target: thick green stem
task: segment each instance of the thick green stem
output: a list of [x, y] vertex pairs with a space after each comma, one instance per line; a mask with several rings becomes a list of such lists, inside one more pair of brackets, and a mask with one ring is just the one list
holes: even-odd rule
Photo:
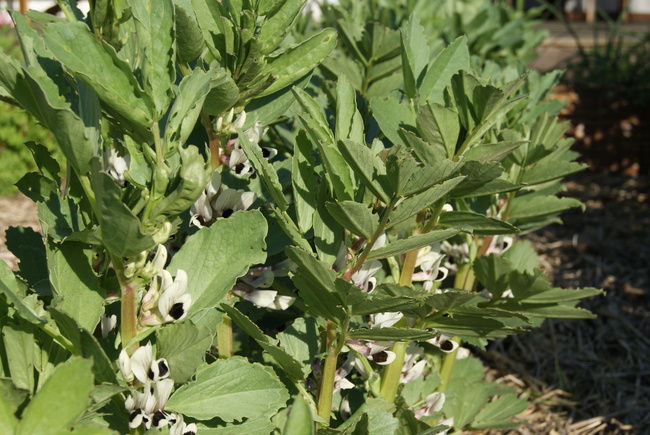
[[398, 388], [400, 383], [401, 375], [405, 357], [407, 342], [398, 342], [393, 345], [391, 350], [395, 353], [396, 357], [392, 363], [386, 366], [382, 374], [381, 385], [380, 389], [381, 395], [387, 402], [392, 403], [394, 402], [396, 397]]
[[327, 324], [326, 337], [327, 355], [324, 362], [318, 400], [318, 415], [323, 420], [322, 427], [328, 427], [329, 425], [335, 379], [339, 349], [336, 345], [337, 337], [337, 328], [334, 322], [328, 320]]
[[121, 340], [123, 348], [130, 346], [126, 351], [130, 354], [138, 348], [137, 343], [130, 345], [131, 343], [138, 333], [137, 316], [137, 307], [136, 298], [138, 289], [134, 287], [132, 282], [127, 279], [124, 274], [124, 266], [122, 260], [117, 256], [111, 254], [111, 260], [121, 288], [121, 303], [120, 332]]
[[[455, 364], [458, 348], [456, 348], [451, 352], [444, 355], [440, 372], [440, 376], [441, 380], [438, 389], [439, 392], [443, 392], [447, 390]], [[460, 340], [455, 336], [452, 340], [460, 344]]]
[[222, 317], [222, 321], [217, 327], [217, 346], [220, 359], [226, 359], [230, 358], [234, 355], [234, 351], [232, 329], [232, 320], [228, 315], [224, 313]]

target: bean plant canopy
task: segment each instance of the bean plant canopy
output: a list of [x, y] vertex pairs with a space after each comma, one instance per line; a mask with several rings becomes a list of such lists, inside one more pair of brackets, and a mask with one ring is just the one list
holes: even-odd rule
[[515, 11], [500, 3], [444, 0], [341, 0], [339, 4], [306, 5], [300, 0], [93, 0], [85, 17], [71, 0], [59, 0], [62, 18], [38, 12], [11, 13], [24, 61], [0, 53], [0, 97], [26, 111], [51, 132], [66, 163], [63, 169], [41, 143], [27, 143], [38, 170], [24, 174], [16, 186], [36, 203], [42, 235], [28, 228], [9, 228], [6, 244], [20, 260], [18, 271], [0, 263], [0, 433], [5, 434], [350, 434], [432, 434], [466, 430], [516, 427], [511, 418], [526, 408], [527, 402], [508, 386], [483, 381], [483, 365], [474, 355], [494, 339], [524, 332], [550, 318], [591, 318], [592, 314], [575, 306], [581, 299], [601, 293], [598, 289], [555, 289], [539, 269], [536, 251], [516, 236], [559, 221], [561, 211], [582, 205], [574, 199], [558, 197], [563, 177], [582, 169], [557, 117], [563, 104], [546, 98], [561, 74], [528, 72], [525, 65], [544, 35], [532, 27], [535, 12]]

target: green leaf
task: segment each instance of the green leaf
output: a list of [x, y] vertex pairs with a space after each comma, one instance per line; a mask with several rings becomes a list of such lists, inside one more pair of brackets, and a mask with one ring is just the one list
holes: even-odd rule
[[60, 245], [48, 249], [49, 274], [54, 296], [53, 306], [70, 316], [84, 329], [92, 333], [99, 322], [100, 315], [104, 312], [103, 302], [104, 304], [105, 291], [100, 285], [98, 279], [93, 270], [92, 262], [93, 252], [84, 245], [76, 242], [66, 242]]
[[508, 260], [494, 254], [490, 254], [479, 258], [474, 261], [473, 266], [474, 274], [479, 281], [487, 290], [493, 294], [495, 298], [500, 298], [504, 291], [508, 290], [510, 286], [508, 282], [508, 273], [514, 269]]
[[530, 303], [538, 303], [542, 304], [547, 303], [558, 303], [575, 301], [586, 298], [599, 295], [603, 293], [603, 290], [592, 288], [585, 288], [572, 290], [570, 289], [553, 288], [546, 291], [531, 296], [525, 299], [525, 302]]
[[70, 340], [79, 355], [92, 360], [93, 364], [92, 369], [97, 382], [116, 383], [115, 372], [112, 361], [107, 355], [95, 337], [89, 332], [78, 325], [71, 317], [55, 308], [49, 308], [48, 311], [55, 322], [62, 336]]
[[282, 432], [282, 435], [314, 435], [314, 423], [310, 408], [307, 402], [303, 399], [301, 395], [296, 395], [294, 402], [290, 409], [289, 416]]
[[415, 309], [425, 304], [423, 298], [419, 298], [400, 296], [377, 296], [373, 297], [366, 295], [367, 297], [357, 303], [351, 304], [351, 311], [353, 315], [365, 315], [378, 313], [402, 311]]
[[470, 57], [466, 36], [460, 36], [446, 48], [440, 52], [430, 64], [420, 87], [420, 104], [424, 104], [425, 102], [442, 101], [445, 87], [451, 83], [452, 76], [461, 70], [470, 70]]
[[487, 404], [474, 418], [471, 425], [472, 429], [479, 429], [500, 428], [503, 423], [514, 423], [507, 420], [522, 412], [528, 407], [528, 400], [518, 398], [515, 394], [507, 394]]
[[70, 165], [80, 173], [88, 172], [92, 157], [99, 154], [98, 145], [91, 142], [86, 135], [85, 127], [81, 119], [70, 108], [70, 104], [60, 95], [57, 85], [39, 67], [35, 66], [24, 69], [12, 58], [0, 52], [0, 83], [22, 106], [51, 131]]
[[338, 79], [336, 88], [337, 92], [336, 101], [336, 127], [335, 136], [336, 140], [350, 139], [353, 132], [354, 120], [357, 115], [356, 92], [345, 74], [341, 74]]
[[280, 7], [268, 15], [260, 11], [260, 15], [266, 15], [264, 22], [260, 31], [260, 40], [263, 41], [263, 47], [261, 53], [265, 55], [270, 53], [277, 48], [280, 43], [293, 26], [294, 22], [299, 15], [304, 5], [303, 0], [288, 0], [281, 2], [275, 1], [271, 2], [276, 8], [278, 3], [282, 3]]
[[437, 230], [422, 234], [411, 236], [388, 244], [384, 247], [371, 251], [366, 260], [372, 260], [390, 257], [398, 255], [438, 243], [454, 236], [459, 233], [459, 230], [453, 229], [447, 229], [445, 230]]
[[[479, 368], [479, 364], [469, 364], [464, 362], [467, 360], [461, 360], [456, 363], [461, 367], [455, 368], [452, 378], [447, 390], [455, 394], [449, 394], [443, 407], [444, 416], [453, 416], [454, 420], [454, 427], [462, 430], [465, 426], [471, 422], [474, 418], [488, 402], [490, 397], [488, 384], [477, 381], [467, 377], [462, 377], [462, 373], [469, 373], [472, 369], [478, 372], [482, 372], [482, 367]], [[473, 358], [468, 361], [475, 361]]]
[[59, 163], [53, 158], [49, 150], [44, 146], [31, 141], [24, 143], [24, 145], [29, 149], [41, 175], [42, 175], [60, 184], [60, 178], [59, 174], [61, 170]]
[[447, 157], [450, 159], [456, 155], [456, 148], [458, 139], [460, 132], [460, 125], [458, 113], [451, 109], [435, 103], [429, 103], [421, 107], [417, 116], [417, 126], [418, 130], [430, 145], [442, 147], [446, 150]]
[[213, 72], [204, 73], [200, 68], [195, 68], [190, 75], [184, 77], [178, 87], [176, 93], [177, 94], [172, 106], [166, 123], [164, 135], [167, 143], [168, 148], [177, 149], [171, 145], [176, 144], [183, 145], [191, 133], [201, 112], [202, 107], [210, 89], [210, 82], [214, 76]]
[[36, 363], [36, 357], [35, 352], [37, 348], [34, 331], [30, 325], [25, 325], [7, 324], [2, 327], [2, 337], [4, 346], [3, 353], [3, 358], [6, 358], [7, 367], [13, 383], [17, 388], [25, 390], [32, 394], [35, 388], [34, 370]]
[[437, 311], [445, 312], [466, 304], [471, 301], [477, 299], [477, 294], [461, 290], [448, 290], [443, 293], [431, 294], [427, 300], [427, 304]]
[[203, 228], [188, 238], [182, 248], [173, 258], [168, 268], [173, 275], [180, 269], [184, 270], [189, 278], [187, 291], [192, 296], [191, 314], [206, 308], [216, 307], [235, 283], [236, 279], [244, 275], [253, 264], [263, 263], [266, 259], [264, 239], [267, 231], [266, 221], [261, 213], [256, 211], [237, 212], [227, 219], [219, 219], [208, 228]]
[[180, 384], [189, 381], [197, 369], [205, 360], [205, 356], [212, 344], [213, 332], [205, 328], [199, 328], [190, 322], [185, 321], [181, 323], [166, 325], [156, 332], [157, 357], [166, 359], [169, 365], [170, 371], [170, 377], [175, 383]]
[[29, 286], [41, 294], [47, 294], [51, 293], [50, 285], [47, 271], [48, 271], [47, 259], [42, 235], [38, 233], [29, 227], [9, 227], [6, 231], [6, 246], [19, 260], [19, 267], [21, 277], [26, 280]]
[[260, 122], [263, 125], [269, 125], [274, 123], [290, 109], [296, 100], [292, 90], [294, 86], [302, 90], [310, 82], [311, 74], [309, 74], [279, 91], [261, 98], [256, 98], [252, 100], [246, 105], [245, 110], [247, 115], [244, 127], [245, 129], [251, 126], [256, 122]]
[[386, 204], [390, 203], [391, 194], [385, 166], [379, 157], [368, 147], [351, 140], [346, 140], [338, 141], [338, 147], [341, 153], [356, 174], [364, 184], [375, 196]]
[[530, 169], [527, 169], [524, 173], [521, 181], [526, 184], [531, 185], [539, 184], [550, 181], [562, 178], [568, 175], [584, 170], [587, 166], [587, 165], [574, 162], [563, 161], [555, 159], [548, 159], [548, 158], [539, 162]]
[[[206, 98], [203, 106], [203, 110], [210, 115], [216, 116], [224, 113], [235, 105], [240, 97], [239, 88], [226, 69], [223, 68], [213, 69], [214, 75], [211, 81], [211, 88]], [[248, 110], [245, 111], [248, 115]]]
[[93, 376], [91, 370], [91, 361], [78, 358], [74, 358], [63, 364], [59, 365], [24, 410], [22, 416], [22, 420], [17, 429], [16, 435], [28, 435], [49, 434], [62, 432], [70, 427], [82, 416], [90, 402], [90, 394], [93, 389]]
[[402, 63], [405, 90], [406, 94], [409, 98], [415, 98], [417, 94], [417, 89], [422, 82], [429, 58], [429, 49], [424, 30], [414, 12], [410, 16], [408, 22], [404, 24], [400, 30], [401, 39]]
[[346, 316], [344, 309], [340, 307], [343, 305], [343, 298], [339, 293], [335, 284], [336, 273], [315, 258], [310, 254], [294, 247], [290, 247], [284, 252], [298, 265], [298, 269], [292, 279], [300, 291], [300, 295], [306, 305], [318, 315], [336, 322], [341, 322]]
[[276, 345], [277, 340], [273, 339], [262, 332], [249, 318], [234, 307], [225, 304], [221, 304], [221, 308], [227, 313], [242, 330], [258, 342], [264, 351], [270, 355], [293, 381], [303, 381], [305, 377], [303, 370], [302, 364], [299, 362], [283, 348]]
[[401, 138], [399, 134], [400, 127], [410, 131], [414, 130], [416, 123], [415, 117], [406, 101], [399, 101], [393, 97], [387, 97], [383, 98], [375, 97], [370, 100], [370, 105], [372, 110], [373, 116], [376, 120], [383, 134], [394, 144], [398, 144], [402, 142]]
[[197, 58], [202, 52], [204, 47], [203, 34], [198, 24], [196, 16], [191, 6], [191, 1], [186, 5], [174, 4], [175, 39], [177, 55], [180, 62], [190, 62]]
[[142, 73], [142, 81], [145, 92], [152, 98], [155, 115], [154, 120], [158, 120], [166, 113], [172, 97], [171, 86], [175, 81], [174, 12], [172, 0], [128, 0], [134, 18], [137, 35], [137, 40], [140, 51], [140, 66]]
[[337, 149], [335, 139], [328, 125], [325, 117], [316, 101], [304, 91], [295, 87], [292, 90], [297, 100], [304, 112], [301, 118], [302, 123], [319, 151], [322, 163], [335, 195], [338, 200], [353, 200], [355, 192], [355, 182], [348, 163]]
[[251, 364], [241, 357], [235, 357], [225, 360], [219, 360], [198, 370], [196, 374], [196, 380], [182, 386], [170, 397], [166, 408], [200, 420], [207, 420], [217, 417], [226, 422], [245, 419], [268, 418], [276, 413], [280, 408], [284, 406], [289, 397], [287, 390], [279, 380], [271, 368], [255, 363]]
[[426, 340], [436, 337], [435, 333], [424, 330], [408, 328], [379, 328], [352, 330], [348, 337], [368, 340], [383, 341], [401, 341]]
[[[502, 160], [519, 147], [527, 143], [526, 141], [506, 141], [490, 144], [479, 144], [467, 150], [463, 155], [466, 160], [477, 161], [481, 163], [484, 163], [492, 161], [500, 161]], [[526, 170], [524, 177], [529, 173]]]
[[[270, 219], [274, 219], [277, 224], [293, 243], [306, 251], [312, 251], [312, 248], [308, 241], [303, 236], [303, 235], [291, 218], [286, 212], [282, 212], [276, 208], [272, 208], [271, 211], [272, 214]], [[280, 250], [285, 249], [282, 246]], [[273, 255], [270, 252], [269, 255]], [[316, 217], [315, 213], [313, 216]]]
[[514, 270], [521, 272], [527, 272], [532, 273], [539, 265], [539, 260], [536, 252], [530, 241], [523, 241], [519, 240], [512, 245], [507, 251], [503, 253], [503, 258], [509, 260]]
[[[437, 167], [438, 163], [445, 160], [452, 161], [447, 158], [446, 150], [442, 146], [426, 142], [413, 133], [402, 128], [399, 130], [399, 134], [405, 144], [412, 149], [419, 160], [423, 163], [433, 168]], [[454, 162], [458, 165], [462, 165], [462, 162]]]
[[0, 293], [5, 294], [7, 301], [16, 311], [21, 318], [33, 324], [39, 324], [46, 323], [46, 320], [40, 317], [28, 306], [23, 303], [22, 299], [23, 295], [18, 286], [18, 283], [13, 273], [4, 261], [0, 261]]
[[354, 234], [360, 236], [366, 240], [370, 240], [379, 227], [379, 220], [378, 215], [372, 213], [372, 210], [364, 204], [351, 201], [344, 201], [340, 202], [327, 202], [326, 206], [331, 216], [345, 228]]
[[318, 188], [314, 174], [314, 161], [311, 155], [311, 144], [304, 131], [300, 131], [296, 137], [292, 162], [292, 182], [294, 205], [297, 218], [297, 226], [304, 235], [312, 226], [313, 216], [317, 206], [316, 203]]
[[242, 148], [256, 172], [260, 174], [261, 178], [280, 211], [286, 211], [288, 207], [288, 203], [282, 191], [282, 186], [280, 183], [277, 173], [268, 160], [263, 156], [261, 147], [249, 140], [247, 136], [243, 131], [239, 131], [239, 141]]
[[57, 194], [59, 187], [55, 182], [35, 172], [28, 172], [21, 177], [15, 184], [19, 191], [36, 203], [46, 201], [44, 200], [52, 194]]
[[[9, 435], [13, 435], [18, 424], [18, 420], [15, 415], [16, 409], [4, 396], [3, 394], [0, 394], [0, 433]], [[293, 432], [296, 433], [301, 433], [299, 432]]]
[[336, 44], [336, 30], [327, 28], [296, 45], [291, 46], [277, 54], [267, 57], [267, 64], [259, 74], [262, 75], [270, 73], [276, 80], [267, 88], [257, 96], [260, 97], [271, 94], [289, 85], [295, 81], [306, 75], [319, 65], [331, 52], [334, 48]]
[[43, 28], [43, 34], [47, 47], [62, 64], [94, 90], [102, 101], [106, 104], [121, 117], [137, 126], [146, 128], [150, 127], [153, 121], [153, 113], [151, 100], [141, 89], [128, 64], [119, 59], [115, 51], [110, 45], [100, 43], [84, 23], [79, 22], [50, 23]]
[[510, 215], [510, 219], [515, 220], [526, 220], [543, 217], [561, 212], [570, 208], [577, 207], [584, 209], [584, 205], [579, 200], [572, 198], [560, 198], [553, 196], [542, 196], [544, 197], [523, 195], [519, 197], [515, 197]]
[[297, 361], [302, 364], [302, 371], [305, 377], [312, 372], [312, 364], [320, 350], [319, 347], [319, 334], [316, 322], [313, 318], [302, 317], [297, 319], [282, 332], [277, 335], [280, 342], [288, 354], [292, 356]]
[[106, 173], [97, 171], [93, 173], [92, 185], [96, 195], [96, 204], [99, 216], [102, 242], [113, 255], [120, 257], [134, 256], [155, 246], [155, 242], [150, 235], [142, 233], [140, 221], [122, 201], [121, 196], [121, 190], [114, 180]]
[[401, 202], [390, 215], [388, 227], [393, 226], [411, 217], [433, 205], [433, 204], [442, 199], [460, 183], [465, 178], [462, 176], [450, 179], [443, 182], [430, 188], [425, 191], [408, 198]]
[[440, 215], [439, 222], [441, 226], [457, 228], [460, 230], [469, 231], [475, 234], [486, 235], [515, 234], [520, 231], [516, 227], [506, 222], [493, 218], [487, 217], [481, 214], [471, 212], [457, 211], [444, 212]]

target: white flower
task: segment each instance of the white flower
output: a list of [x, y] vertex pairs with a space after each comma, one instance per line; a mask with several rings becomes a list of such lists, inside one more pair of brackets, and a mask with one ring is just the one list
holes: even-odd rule
[[493, 237], [485, 255], [493, 253], [500, 255], [507, 251], [512, 246], [514, 241], [513, 237], [501, 235], [493, 236]]
[[120, 156], [115, 149], [111, 148], [108, 153], [107, 160], [106, 172], [122, 187], [126, 184], [126, 180], [123, 174], [128, 170], [130, 162], [130, 154], [125, 154], [124, 156]]
[[363, 291], [367, 293], [371, 292], [376, 286], [377, 280], [372, 276], [383, 267], [382, 266], [381, 262], [377, 260], [372, 260], [374, 261], [365, 262], [357, 272], [352, 275], [351, 280], [353, 283]]
[[392, 344], [391, 342], [377, 342], [362, 340], [348, 339], [346, 342], [347, 346], [364, 356], [380, 365], [387, 365], [391, 363], [395, 360], [396, 356], [394, 352], [387, 350]]
[[182, 415], [176, 413], [175, 417], [177, 421], [171, 426], [169, 431], [169, 435], [197, 435], [197, 427], [195, 423], [188, 424], [184, 423]]
[[433, 247], [426, 247], [421, 249], [416, 260], [416, 267], [420, 267], [420, 271], [413, 274], [412, 281], [422, 281], [424, 282], [423, 286], [425, 290], [431, 290], [433, 281], [438, 282], [442, 281], [448, 276], [448, 269], [440, 265], [446, 256], [438, 252], [439, 246], [435, 246]]
[[117, 324], [117, 316], [115, 315], [108, 316], [105, 314], [100, 315], [100, 329], [102, 338], [106, 338], [111, 330], [115, 328]]
[[434, 338], [426, 341], [437, 347], [442, 351], [446, 353], [451, 353], [459, 347], [459, 344], [450, 337], [442, 334]]
[[253, 192], [247, 192], [243, 190], [227, 189], [221, 192], [212, 206], [215, 217], [222, 217], [227, 218], [231, 216], [234, 212], [242, 210], [247, 210], [257, 198], [256, 194]]
[[394, 325], [401, 319], [405, 316], [399, 312], [389, 312], [385, 313], [378, 313], [371, 316], [371, 320], [368, 325], [372, 328], [381, 328], [390, 327]]
[[400, 379], [400, 383], [407, 383], [420, 377], [422, 374], [426, 365], [426, 360], [422, 359], [417, 361], [422, 356], [424, 349], [413, 342], [410, 342], [406, 349], [405, 356]]
[[446, 397], [444, 393], [440, 392], [435, 392], [428, 395], [425, 400], [425, 406], [415, 412], [415, 417], [419, 419], [424, 416], [432, 416], [436, 413], [442, 410], [445, 402]]
[[157, 381], [169, 377], [169, 367], [167, 361], [163, 358], [154, 361], [151, 343], [147, 343], [147, 345], [139, 347], [131, 356], [128, 363], [125, 361], [128, 356], [123, 348], [120, 357], [120, 366], [124, 378], [129, 377], [129, 370], [143, 384], [147, 384], [151, 381]]
[[188, 280], [187, 274], [183, 270], [179, 269], [173, 283], [163, 290], [158, 303], [158, 309], [164, 321], [169, 322], [181, 320], [186, 316], [192, 300], [190, 295], [186, 292]]
[[242, 176], [252, 174], [254, 170], [244, 152], [241, 148], [235, 147], [232, 151], [229, 158], [228, 162], [228, 166], [234, 171], [237, 176]]
[[159, 244], [157, 248], [156, 252], [152, 260], [147, 262], [142, 269], [141, 275], [147, 277], [153, 277], [159, 273], [163, 270], [167, 261], [168, 255], [167, 250], [163, 244]]
[[144, 392], [142, 393], [135, 391], [125, 401], [125, 408], [130, 412], [129, 427], [134, 428], [143, 425], [148, 430], [153, 426], [159, 428], [176, 422], [176, 415], [164, 412], [164, 408], [168, 400], [174, 385], [174, 381], [170, 379], [165, 379], [150, 384], [148, 381], [144, 386]]
[[217, 194], [221, 186], [221, 176], [219, 172], [215, 171], [207, 183], [198, 199], [195, 202], [190, 209], [191, 218], [189, 223], [202, 229], [204, 223], [208, 222], [213, 218], [212, 201]]
[[285, 310], [291, 306], [296, 298], [291, 296], [280, 295], [274, 290], [267, 290], [249, 289], [251, 290], [244, 291], [240, 290], [235, 292], [241, 296], [244, 299], [249, 301], [260, 308], [266, 308], [276, 310]]

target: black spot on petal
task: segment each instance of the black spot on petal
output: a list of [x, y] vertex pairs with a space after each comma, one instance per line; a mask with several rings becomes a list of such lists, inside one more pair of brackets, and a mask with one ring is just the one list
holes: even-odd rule
[[169, 313], [171, 317], [175, 319], [176, 320], [180, 319], [185, 313], [182, 303], [176, 303], [172, 305], [172, 306]]
[[142, 410], [140, 409], [136, 409], [130, 414], [129, 421], [132, 422], [142, 413]]
[[264, 158], [269, 158], [269, 157], [271, 154], [270, 150], [266, 148], [262, 148], [262, 154]]
[[375, 362], [382, 363], [387, 361], [388, 360], [388, 356], [387, 352], [383, 351], [380, 351], [380, 352], [373, 354], [372, 357]]
[[159, 377], [161, 377], [161, 378], [165, 376], [169, 373], [169, 368], [164, 360], [160, 359], [162, 360], [159, 360], [157, 364], [158, 364]]
[[232, 209], [225, 209], [222, 213], [222, 217], [227, 218], [231, 216], [234, 212]]
[[196, 433], [194, 431], [190, 430], [191, 431], [187, 431], [182, 434], [184, 435], [196, 435]]
[[244, 163], [240, 163], [235, 166], [235, 173], [239, 175], [241, 175], [243, 172], [245, 168], [245, 164]]
[[440, 343], [440, 349], [447, 352], [452, 351], [454, 347], [452, 342], [450, 340], [446, 340]]
[[154, 380], [155, 378], [155, 373], [152, 371], [154, 370], [150, 368], [147, 373], [147, 375], [150, 380]]
[[167, 423], [167, 416], [165, 412], [161, 410], [159, 410], [154, 413], [152, 421], [153, 426], [157, 427], [161, 427]]
[[445, 277], [445, 273], [441, 270], [438, 270], [437, 273], [435, 280], [435, 281], [439, 281], [443, 279]]
[[374, 288], [374, 286], [375, 286], [373, 281], [368, 281], [367, 286], [367, 292], [371, 292]]

